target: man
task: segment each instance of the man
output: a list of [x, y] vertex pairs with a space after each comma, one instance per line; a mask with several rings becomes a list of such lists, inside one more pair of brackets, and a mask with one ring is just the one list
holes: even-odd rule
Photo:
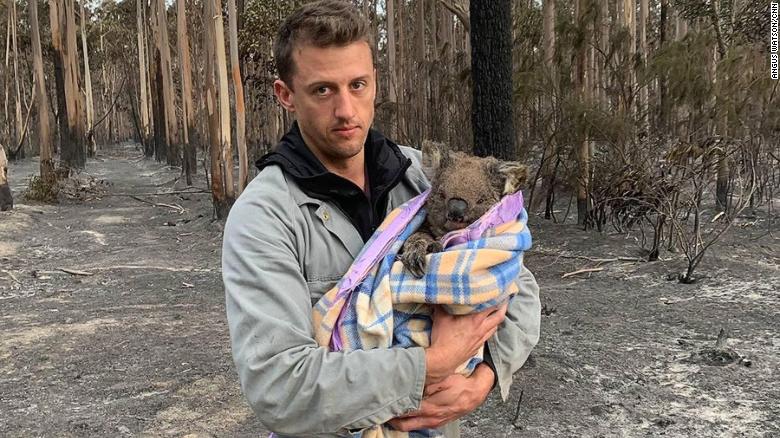
[[[274, 50], [279, 76], [273, 87], [279, 103], [297, 119], [274, 152], [257, 161], [260, 172], [233, 206], [225, 228], [222, 265], [233, 354], [244, 392], [261, 422], [282, 437], [314, 436], [323, 437], [359, 435], [359, 430], [387, 422], [402, 431], [439, 427], [448, 437], [459, 437], [458, 418], [479, 407], [496, 382], [506, 398], [513, 373], [522, 365], [539, 337], [540, 308], [536, 283], [527, 269], [519, 280], [521, 292], [507, 305], [476, 314], [457, 317], [435, 312], [430, 348], [397, 348], [333, 353], [313, 341], [312, 305], [340, 279], [385, 215], [429, 186], [420, 169], [419, 151], [399, 146], [371, 129], [377, 85], [368, 23], [349, 2], [326, 0], [307, 4], [293, 13], [280, 28]], [[487, 342], [489, 360], [479, 365], [469, 378], [453, 372]]]

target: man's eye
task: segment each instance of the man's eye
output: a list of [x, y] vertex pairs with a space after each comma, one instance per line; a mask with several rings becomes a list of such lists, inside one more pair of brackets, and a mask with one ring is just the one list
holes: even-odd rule
[[318, 87], [315, 91], [316, 94], [320, 95], [324, 95], [328, 94], [329, 89], [330, 88], [322, 86], [324, 87]]
[[355, 82], [351, 84], [352, 89], [355, 90], [360, 90], [366, 87], [366, 83], [362, 81], [358, 81], [360, 82]]

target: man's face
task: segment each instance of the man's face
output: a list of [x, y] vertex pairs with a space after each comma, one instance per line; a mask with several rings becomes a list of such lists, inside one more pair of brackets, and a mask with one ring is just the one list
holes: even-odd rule
[[300, 129], [307, 144], [326, 167], [343, 166], [354, 157], [362, 157], [361, 153], [374, 116], [374, 101], [376, 93], [376, 78], [369, 45], [362, 41], [339, 47], [317, 47], [307, 44], [296, 46], [293, 53], [295, 72], [292, 77], [292, 84], [286, 84], [278, 79], [274, 84], [274, 91], [281, 104], [296, 115]]

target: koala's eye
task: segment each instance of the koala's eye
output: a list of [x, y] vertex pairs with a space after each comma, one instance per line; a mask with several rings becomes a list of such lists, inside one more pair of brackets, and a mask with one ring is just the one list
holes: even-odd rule
[[484, 198], [480, 198], [477, 202], [478, 205], [482, 205], [489, 201], [487, 200], [489, 199], [482, 197]]

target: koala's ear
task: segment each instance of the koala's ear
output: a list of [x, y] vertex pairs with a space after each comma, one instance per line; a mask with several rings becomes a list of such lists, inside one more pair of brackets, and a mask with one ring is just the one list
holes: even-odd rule
[[514, 193], [525, 187], [528, 177], [528, 167], [516, 161], [499, 161], [497, 165], [497, 169], [503, 180], [503, 186], [502, 195]]
[[449, 160], [449, 152], [443, 143], [436, 142], [428, 140], [424, 140], [422, 144], [422, 158], [423, 170], [430, 179], [436, 174], [439, 168], [447, 164]]

